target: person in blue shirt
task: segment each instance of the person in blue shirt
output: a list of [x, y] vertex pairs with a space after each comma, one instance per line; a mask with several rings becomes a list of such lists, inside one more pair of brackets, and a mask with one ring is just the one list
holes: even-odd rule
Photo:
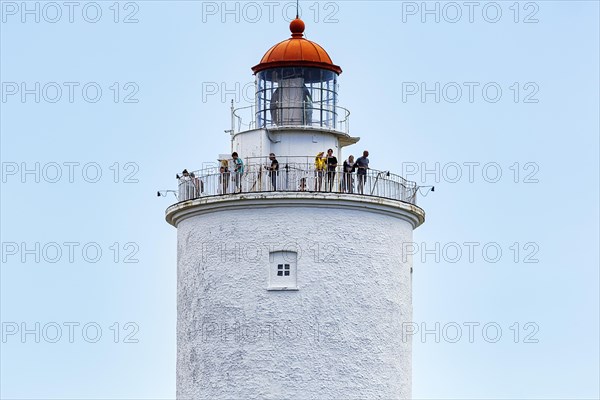
[[369, 168], [369, 158], [368, 160], [369, 152], [365, 150], [362, 157], [359, 157], [356, 161], [355, 166], [357, 170], [358, 186], [358, 191], [360, 194], [364, 194], [364, 186], [366, 182], [367, 175], [367, 171]]
[[244, 172], [244, 165], [243, 160], [239, 157], [237, 152], [233, 152], [232, 155], [233, 162], [234, 166], [234, 175], [235, 187], [237, 192], [241, 192], [242, 190], [242, 179], [241, 179]]

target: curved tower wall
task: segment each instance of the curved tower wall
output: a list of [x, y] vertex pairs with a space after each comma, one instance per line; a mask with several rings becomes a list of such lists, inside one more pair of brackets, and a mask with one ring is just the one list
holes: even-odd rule
[[[234, 206], [216, 202], [211, 206], [183, 206], [190, 214], [176, 221], [178, 240], [178, 314], [177, 399], [264, 398], [411, 398], [411, 343], [402, 339], [402, 324], [412, 320], [411, 257], [402, 253], [402, 243], [411, 242], [414, 223], [409, 211], [381, 206], [381, 198], [363, 202], [343, 198], [319, 200], [313, 198], [290, 202], [282, 198], [269, 200], [268, 193], [251, 202], [233, 201]], [[284, 277], [287, 290], [272, 286], [276, 277], [273, 273], [282, 251], [291, 251], [286, 258], [293, 264], [293, 252], [296, 252], [296, 286]]]

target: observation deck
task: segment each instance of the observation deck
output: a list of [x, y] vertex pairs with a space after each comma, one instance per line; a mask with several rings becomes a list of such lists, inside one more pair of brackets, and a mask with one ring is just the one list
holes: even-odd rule
[[344, 172], [342, 165], [330, 170], [315, 168], [315, 156], [286, 156], [277, 158], [280, 168], [276, 171], [269, 169], [272, 161], [267, 157], [252, 157], [244, 158], [244, 172], [220, 172], [219, 165], [191, 172], [183, 176], [178, 176], [178, 189], [174, 192], [178, 202], [169, 207], [166, 212], [168, 222], [175, 225], [182, 211], [193, 206], [203, 207], [207, 210], [222, 206], [226, 203], [235, 204], [235, 207], [245, 207], [260, 203], [264, 206], [275, 204], [317, 202], [322, 206], [335, 207], [346, 207], [349, 202], [354, 203], [351, 207], [397, 209], [401, 209], [411, 215], [411, 221], [415, 227], [424, 222], [425, 213], [417, 204], [418, 184], [388, 171], [369, 169], [362, 173], [354, 172], [350, 173]]

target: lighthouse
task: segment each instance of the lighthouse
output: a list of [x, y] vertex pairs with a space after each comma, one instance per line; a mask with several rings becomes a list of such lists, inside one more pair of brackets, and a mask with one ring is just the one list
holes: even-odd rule
[[291, 37], [272, 46], [252, 69], [255, 76], [255, 103], [231, 110], [230, 143], [223, 142], [226, 152], [215, 156], [214, 166], [178, 174], [178, 202], [166, 209], [166, 221], [177, 228], [177, 399], [340, 399], [365, 398], [405, 399], [411, 397], [411, 340], [402, 331], [412, 320], [412, 258], [404, 245], [412, 242], [413, 230], [424, 222], [424, 211], [416, 205], [417, 185], [390, 171], [380, 171], [363, 150], [354, 150], [355, 161], [347, 160], [350, 153], [343, 149], [360, 141], [350, 133], [350, 112], [338, 104], [338, 83], [342, 70], [319, 44], [304, 38], [305, 23], [297, 18], [290, 23]]

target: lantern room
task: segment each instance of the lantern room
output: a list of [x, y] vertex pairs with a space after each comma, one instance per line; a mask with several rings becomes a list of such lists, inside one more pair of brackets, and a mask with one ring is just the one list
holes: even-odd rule
[[256, 124], [258, 128], [291, 127], [301, 126], [335, 130], [340, 118], [346, 118], [337, 106], [338, 75], [342, 72], [340, 67], [334, 64], [328, 54], [320, 45], [304, 38], [305, 23], [297, 18], [290, 23], [291, 38], [276, 44], [267, 51], [259, 64], [252, 68], [256, 78]]

